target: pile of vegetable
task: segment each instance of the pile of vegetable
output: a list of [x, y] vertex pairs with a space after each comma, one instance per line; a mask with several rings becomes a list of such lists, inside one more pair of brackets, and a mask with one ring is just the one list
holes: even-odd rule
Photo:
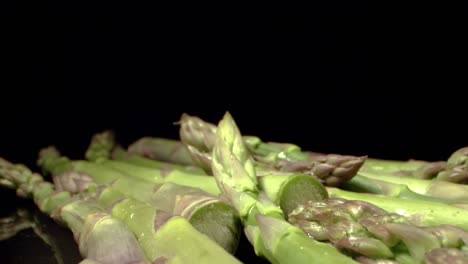
[[[34, 172], [23, 165], [0, 159], [0, 185], [6, 188], [15, 189], [18, 196], [33, 199], [38, 209], [72, 232], [84, 263], [241, 263], [236, 256], [245, 245], [239, 246], [240, 236], [245, 236], [258, 257], [270, 263], [422, 263], [468, 263], [468, 147], [457, 150], [445, 161], [432, 162], [419, 160], [399, 161], [303, 151], [298, 145], [263, 141], [258, 137], [242, 135], [231, 115], [227, 113], [216, 126], [197, 117], [184, 114], [180, 120], [180, 140], [150, 137], [144, 137], [127, 147], [119, 145], [110, 130], [94, 135], [82, 160], [72, 160], [62, 155], [53, 145], [40, 150], [37, 164], [42, 172]], [[1, 239], [12, 237], [18, 230], [34, 227], [54, 250], [58, 247], [51, 235], [40, 231], [24, 214], [18, 213], [8, 225], [2, 225]]]

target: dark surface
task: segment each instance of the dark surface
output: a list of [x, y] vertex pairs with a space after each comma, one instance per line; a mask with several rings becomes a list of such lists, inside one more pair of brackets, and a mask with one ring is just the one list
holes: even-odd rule
[[[364, 3], [346, 1], [294, 8], [283, 6], [242, 7], [239, 11], [233, 6], [213, 12], [211, 7], [166, 7], [114, 2], [110, 4], [65, 4], [61, 1], [44, 2], [15, 2], [0, 9], [2, 24], [6, 26], [0, 102], [0, 156], [15, 162], [22, 162], [34, 168], [38, 150], [53, 143], [65, 154], [73, 158], [81, 158], [93, 134], [104, 129], [114, 129], [119, 142], [126, 146], [142, 136], [178, 137], [178, 127], [172, 124], [185, 112], [217, 123], [225, 111], [230, 111], [244, 134], [254, 134], [271, 141], [293, 142], [308, 150], [321, 152], [372, 156], [382, 158], [439, 160], [446, 159], [453, 151], [468, 144], [465, 126], [467, 114], [466, 102], [461, 92], [466, 86], [466, 70], [459, 63], [465, 61], [458, 29], [465, 7], [419, 6], [399, 6], [371, 7]], [[25, 254], [16, 241], [0, 243], [1, 250], [11, 254]], [[16, 207], [16, 200], [9, 196], [1, 204]], [[38, 241], [31, 249], [44, 248]]]
[[[29, 220], [34, 223], [35, 227], [22, 230], [12, 237], [6, 240], [0, 241], [0, 251], [2, 254], [2, 263], [20, 264], [21, 263], [43, 263], [58, 264], [77, 263], [82, 260], [72, 234], [67, 228], [60, 226], [47, 216], [41, 213], [37, 208], [32, 201], [18, 198], [16, 197], [14, 192], [2, 190], [0, 197], [10, 202], [9, 204], [4, 204], [0, 211], [0, 219], [14, 213], [17, 208], [22, 208], [28, 211], [29, 215]], [[42, 233], [42, 237], [37, 234]], [[0, 228], [2, 227], [2, 223], [0, 223]]]

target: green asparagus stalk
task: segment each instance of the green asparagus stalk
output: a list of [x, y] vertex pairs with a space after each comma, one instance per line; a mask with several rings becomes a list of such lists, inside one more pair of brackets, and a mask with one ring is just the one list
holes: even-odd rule
[[[63, 156], [53, 147], [41, 149], [38, 164], [44, 171], [53, 175], [59, 175], [68, 171], [74, 171], [82, 174], [77, 181], [81, 187], [83, 183], [86, 189], [86, 182], [96, 181], [99, 184], [107, 184], [121, 178], [127, 178], [126, 181], [137, 179], [155, 184], [161, 184], [168, 182], [201, 189], [213, 195], [218, 195], [220, 192], [215, 182], [211, 176], [201, 175], [194, 175], [187, 172], [176, 170], [160, 170], [142, 167], [124, 162], [109, 160], [101, 160], [100, 164], [83, 160], [71, 160]], [[90, 178], [96, 174], [100, 176], [96, 178]], [[83, 177], [86, 175], [90, 177]]]
[[468, 263], [468, 252], [466, 251], [462, 251], [454, 249], [439, 248], [433, 250], [425, 255], [425, 263], [427, 264], [448, 263], [454, 263], [459, 264]]
[[[285, 213], [289, 213], [299, 204], [311, 199], [320, 199], [327, 196], [326, 191], [317, 179], [304, 174], [296, 173], [292, 173], [288, 174], [276, 172], [266, 172], [258, 176], [259, 184], [266, 195], [281, 207]], [[214, 178], [175, 170], [173, 170], [169, 175], [176, 175], [180, 176], [179, 181], [172, 181], [177, 183], [184, 184], [188, 186], [197, 187], [216, 195], [220, 193], [219, 189]], [[148, 177], [158, 177], [158, 174], [164, 171], [160, 171], [141, 167], [116, 161], [107, 160], [101, 164], [128, 174], [143, 178]], [[311, 192], [312, 188], [315, 192]]]
[[190, 155], [185, 146], [181, 142], [169, 139], [159, 138], [146, 137], [138, 140], [132, 144], [127, 149], [130, 154], [135, 154], [143, 156], [148, 158], [185, 165], [191, 166], [196, 165], [192, 159]]
[[434, 179], [463, 184], [468, 183], [468, 147], [464, 147], [456, 151], [449, 157], [447, 161], [439, 161], [433, 162], [417, 160], [402, 161], [375, 159], [368, 159], [362, 167], [362, 171], [373, 173], [383, 174], [393, 176], [407, 177], [423, 179]]
[[145, 252], [146, 256], [154, 263], [169, 261], [188, 263], [192, 262], [201, 263], [241, 263], [209, 238], [196, 230], [186, 219], [178, 216], [174, 216], [145, 203], [129, 197], [109, 186], [102, 186], [100, 190], [94, 190], [88, 194], [88, 199], [97, 200], [98, 204], [112, 212], [113, 216], [127, 224], [130, 230], [134, 233]]
[[389, 212], [398, 214], [406, 217], [419, 226], [435, 226], [445, 224], [451, 225], [468, 230], [468, 210], [461, 208], [459, 208], [442, 203], [409, 199], [403, 199], [381, 195], [353, 192], [331, 187], [327, 187], [328, 194], [332, 198], [340, 198], [350, 200], [358, 200], [368, 202]]
[[[321, 201], [310, 201], [304, 205], [300, 206], [289, 215], [290, 222], [304, 230], [308, 235], [320, 241], [331, 242], [338, 248], [355, 256], [362, 256], [372, 259], [387, 259], [399, 261], [404, 257], [404, 262], [415, 263], [422, 263], [424, 259], [430, 258], [434, 260], [445, 254], [433, 250], [441, 248], [451, 248], [458, 256], [467, 253], [468, 237], [468, 231], [453, 226], [443, 225], [432, 227], [419, 227], [403, 216], [386, 212], [386, 211], [367, 202], [332, 198]], [[442, 264], [446, 262], [434, 262]]]
[[[297, 207], [297, 205], [313, 199], [321, 199], [327, 196], [326, 191], [317, 179], [301, 173], [288, 173], [273, 172], [266, 170], [259, 174], [259, 183], [262, 189], [270, 199], [280, 206], [284, 213], [287, 214]], [[124, 153], [120, 150], [116, 149], [119, 157], [134, 157], [139, 159], [131, 164], [142, 166], [134, 166], [118, 161], [107, 160], [107, 154], [101, 156], [99, 163], [108, 167], [119, 170], [124, 173], [130, 175], [140, 178], [158, 178], [161, 174], [182, 175], [186, 179], [183, 184], [194, 181], [191, 176], [197, 176], [193, 178], [204, 179], [196, 181], [203, 187], [200, 188], [215, 187], [207, 191], [213, 194], [220, 194], [214, 177], [199, 177], [193, 170], [180, 166], [177, 167], [172, 164], [153, 160]], [[92, 142], [88, 151], [95, 150], [99, 153], [107, 153], [99, 148], [94, 146]], [[113, 138], [101, 136], [100, 138], [105, 138], [109, 140], [106, 144], [99, 144], [106, 146], [115, 144], [109, 141]], [[159, 166], [145, 166], [148, 164], [152, 165], [154, 161]], [[128, 158], [122, 161], [128, 162]], [[97, 153], [94, 157], [98, 157]], [[96, 135], [95, 138], [100, 136]]]
[[201, 189], [213, 195], [219, 195], [220, 191], [212, 177], [201, 174], [196, 174], [183, 170], [171, 169], [167, 167], [163, 169], [154, 169], [131, 164], [126, 162], [111, 160], [106, 160], [99, 163], [103, 167], [119, 171], [134, 178], [158, 184], [159, 183], [169, 182], [177, 184]]
[[[284, 173], [267, 171], [259, 175], [258, 179], [260, 188], [264, 191], [269, 198], [279, 205], [284, 212], [288, 213], [294, 209], [297, 205], [312, 199], [320, 199], [327, 196], [326, 191], [317, 179], [301, 173]], [[178, 181], [172, 180], [172, 182], [202, 189], [214, 195], [219, 195], [221, 191], [219, 189], [214, 178], [210, 176], [205, 176], [174, 169], [168, 173], [165, 177], [170, 179], [176, 178]], [[107, 160], [100, 163], [110, 168], [112, 168], [122, 172], [142, 179], [147, 178], [156, 178], [163, 173], [167, 173], [167, 171], [151, 169], [131, 164], [127, 164], [119, 161]]]
[[107, 130], [103, 132], [93, 135], [92, 140], [91, 138], [91, 143], [86, 151], [85, 156], [86, 159], [92, 161], [97, 161], [103, 159], [109, 159], [113, 150], [115, 146], [115, 135], [111, 130]]
[[184, 113], [181, 118], [179, 122], [180, 128], [179, 132], [180, 138], [182, 142], [187, 148], [193, 160], [198, 166], [202, 168], [206, 171], [211, 174], [211, 159], [212, 161], [211, 153], [213, 148], [215, 144], [216, 125], [206, 122], [197, 117], [188, 115]]
[[[170, 214], [181, 215], [187, 218], [196, 229], [207, 235], [224, 248], [230, 252], [235, 252], [239, 241], [240, 235], [239, 225], [237, 216], [232, 207], [223, 200], [203, 192], [202, 190], [175, 184], [166, 183], [162, 185], [155, 187], [154, 192], [150, 199], [144, 200], [156, 208]], [[126, 163], [109, 159], [111, 151], [115, 145], [114, 138], [106, 135], [110, 133], [108, 130], [93, 136], [87, 151], [99, 164], [119, 171], [127, 175], [141, 179], [145, 179], [149, 177], [161, 178], [164, 173], [173, 175], [177, 174], [177, 170], [171, 171], [171, 167], [166, 166], [161, 170], [149, 169], [145, 167], [130, 165]], [[210, 183], [212, 184], [211, 193], [218, 192], [216, 184], [211, 177], [205, 177], [210, 179]], [[195, 184], [201, 184], [204, 182], [196, 179], [204, 176], [201, 175], [191, 181]], [[204, 188], [209, 187], [205, 182]], [[159, 165], [164, 165], [161, 161]]]
[[51, 216], [60, 223], [67, 226], [73, 233], [81, 254], [87, 262], [98, 263], [148, 263], [143, 252], [134, 235], [129, 231], [124, 223], [107, 214], [105, 210], [100, 207], [94, 202], [78, 200], [71, 196], [70, 192], [59, 191], [57, 192], [52, 184], [45, 181], [39, 174], [33, 173], [26, 167], [22, 165], [14, 165], [5, 160], [0, 159], [0, 175], [5, 181], [10, 183], [6, 187], [16, 186], [17, 194], [23, 197], [32, 197], [34, 201], [41, 211]]
[[91, 142], [85, 154], [85, 158], [90, 161], [98, 162], [111, 159], [125, 161], [133, 164], [165, 171], [169, 171], [175, 169], [200, 174], [205, 174], [204, 170], [194, 166], [184, 166], [176, 164], [172, 164], [152, 159], [148, 159], [137, 155], [133, 155], [126, 151], [119, 145], [115, 141], [115, 137], [113, 131], [107, 130], [93, 135]]
[[[234, 209], [222, 199], [205, 192], [201, 189], [173, 184], [175, 177], [167, 176], [153, 183], [144, 181], [157, 171], [116, 161], [102, 159], [99, 164], [85, 161], [68, 161], [68, 165], [59, 162], [63, 160], [57, 150], [49, 148], [41, 152], [40, 164], [42, 164], [44, 169], [52, 174], [55, 184], [66, 190], [80, 192], [87, 188], [89, 181], [108, 185], [129, 197], [142, 201], [158, 209], [168, 213], [183, 216], [200, 232], [208, 236], [229, 252], [234, 252], [238, 244], [240, 234], [238, 216]], [[177, 178], [187, 185], [209, 187], [208, 185], [202, 186], [203, 182], [198, 182], [197, 177], [191, 176], [185, 178]], [[216, 193], [220, 193], [212, 176], [199, 176], [198, 178], [209, 178], [212, 185], [211, 190], [216, 189]], [[138, 174], [141, 169], [148, 169], [142, 173]], [[52, 164], [59, 164], [60, 166], [54, 168]], [[108, 167], [110, 163], [118, 166]], [[85, 182], [85, 186], [78, 185]], [[173, 181], [164, 182], [168, 179]]]
[[[332, 186], [338, 185], [352, 178], [364, 162], [365, 157], [358, 157], [333, 154], [311, 158], [306, 152], [302, 152], [298, 146], [290, 144], [274, 143], [275, 142], [266, 143], [255, 137], [244, 136], [243, 141], [252, 153], [259, 165], [267, 166], [273, 169], [285, 172], [312, 174], [318, 177], [325, 183]], [[205, 169], [208, 174], [211, 174], [211, 150], [213, 145], [216, 126], [206, 122], [197, 117], [195, 117], [184, 114], [179, 123], [181, 125], [180, 136], [187, 148], [183, 148], [178, 141], [169, 139], [145, 137], [132, 144], [128, 149], [129, 153], [163, 161], [192, 166], [198, 166]]]
[[[244, 136], [242, 140], [252, 154], [258, 165], [285, 172], [299, 172], [316, 176], [323, 181], [326, 185], [335, 186], [347, 181], [353, 177], [362, 165], [366, 157], [358, 157], [333, 154], [313, 157], [304, 152], [303, 153], [297, 145], [271, 142], [267, 143], [261, 141], [259, 137]], [[186, 145], [194, 161], [200, 166], [209, 170], [211, 161], [210, 154], [213, 147], [216, 130], [216, 126], [200, 119], [200, 118], [183, 114], [180, 121], [180, 138]]]
[[409, 189], [407, 185], [390, 182], [378, 179], [379, 178], [371, 178], [363, 176], [359, 174], [349, 181], [343, 184], [342, 189], [349, 190], [357, 192], [363, 192], [370, 193], [379, 194], [406, 199], [413, 199], [417, 200], [437, 202], [449, 204], [455, 204], [458, 206], [468, 206], [468, 200], [463, 200], [442, 198], [438, 198], [414, 192], [410, 189]]
[[425, 178], [427, 179], [432, 178], [439, 172], [445, 168], [447, 162], [429, 162], [418, 160], [411, 159], [407, 161], [393, 160], [388, 160], [373, 158], [368, 157], [363, 165], [360, 170], [363, 171], [369, 171], [373, 172], [393, 174], [398, 175], [408, 174], [415, 173], [420, 169], [420, 178]]
[[349, 155], [329, 154], [317, 156], [311, 156], [304, 152], [296, 145], [287, 143], [265, 142], [256, 137], [245, 137], [244, 139], [249, 149], [254, 155], [258, 163], [268, 166], [277, 170], [288, 172], [301, 172], [318, 177], [326, 186], [338, 186], [354, 177], [361, 167], [367, 157], [366, 156], [358, 157]]
[[335, 248], [327, 244], [323, 244], [308, 238], [302, 231], [285, 221], [281, 210], [259, 191], [257, 187], [257, 180], [254, 163], [243, 143], [240, 132], [230, 114], [226, 114], [217, 127], [217, 135], [212, 155], [212, 169], [218, 186], [227, 197], [234, 205], [238, 212], [245, 229], [246, 234], [258, 255], [266, 257], [271, 263], [310, 263], [310, 259], [322, 259], [326, 263], [355, 263], [351, 259], [338, 252]]
[[173, 163], [165, 162], [147, 158], [137, 155], [133, 155], [126, 151], [120, 147], [116, 147], [118, 148], [113, 149], [111, 156], [113, 160], [123, 161], [131, 164], [163, 171], [168, 171], [177, 170], [189, 173], [191, 174], [206, 175], [206, 171], [198, 167], [192, 166], [186, 166]]
[[466, 185], [443, 181], [437, 180], [433, 180], [417, 179], [405, 177], [390, 176], [382, 174], [378, 174], [369, 172], [359, 172], [359, 175], [369, 178], [388, 182], [392, 183], [405, 185], [412, 191], [416, 193], [428, 196], [444, 199], [456, 201], [468, 201], [468, 186]]
[[[215, 263], [219, 261], [227, 263], [241, 263], [214, 242], [191, 226], [185, 218], [169, 216], [163, 212], [161, 217], [157, 217], [158, 212], [155, 208], [137, 200], [127, 197], [110, 187], [104, 188], [99, 191], [91, 187], [80, 193], [81, 199], [75, 201], [81, 204], [87, 204], [92, 206], [74, 207], [71, 214], [62, 215], [73, 231], [83, 228], [85, 232], [90, 226], [83, 226], [80, 216], [93, 217], [89, 213], [99, 208], [107, 208], [112, 214], [114, 221], [123, 221], [133, 233], [138, 240], [137, 244], [141, 245], [147, 257], [154, 263], [162, 262], [185, 263], [193, 261], [204, 263]], [[79, 237], [85, 237], [91, 235], [97, 237], [104, 237], [109, 245], [118, 244], [123, 237], [116, 231], [103, 236], [108, 233], [106, 229], [88, 234], [84, 232]], [[99, 244], [93, 243], [86, 245], [79, 243], [80, 249], [83, 253], [83, 248], [90, 248], [99, 247]], [[111, 263], [131, 263], [126, 260], [113, 259]], [[106, 221], [103, 226], [111, 224]], [[67, 208], [61, 207], [60, 212]], [[124, 253], [131, 253], [127, 249]], [[94, 260], [85, 260], [93, 263]], [[91, 240], [87, 241], [96, 242]]]

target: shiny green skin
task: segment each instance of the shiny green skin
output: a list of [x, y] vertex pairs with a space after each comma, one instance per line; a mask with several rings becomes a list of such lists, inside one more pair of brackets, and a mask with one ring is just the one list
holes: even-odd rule
[[152, 206], [131, 198], [127, 198], [121, 193], [113, 189], [108, 187], [99, 196], [98, 203], [104, 207], [109, 208], [113, 216], [127, 224], [129, 228], [137, 238], [145, 252], [147, 258], [153, 262], [161, 258], [171, 259], [174, 258], [187, 263], [191, 262], [204, 263], [220, 263], [217, 261], [223, 261], [223, 263], [241, 263], [221, 247], [209, 238], [196, 230], [185, 218], [171, 216], [164, 212], [156, 209]]
[[216, 142], [212, 154], [212, 169], [219, 187], [237, 210], [244, 226], [246, 234], [257, 255], [263, 256], [273, 263], [311, 263], [327, 247], [327, 258], [319, 260], [323, 263], [336, 263], [337, 259], [342, 260], [338, 263], [355, 263], [351, 259], [342, 254], [335, 248], [316, 241], [312, 241], [306, 234], [286, 221], [282, 212], [257, 186], [257, 177], [252, 158], [243, 143], [240, 132], [230, 114], [227, 113], [218, 125]]
[[395, 198], [383, 195], [361, 193], [357, 193], [343, 190], [336, 188], [326, 187], [330, 197], [347, 199], [350, 200], [362, 200], [373, 204], [389, 212], [399, 214], [407, 217], [412, 220], [414, 224], [425, 226], [435, 226], [444, 224], [453, 225], [468, 230], [468, 210], [441, 203], [417, 200]]

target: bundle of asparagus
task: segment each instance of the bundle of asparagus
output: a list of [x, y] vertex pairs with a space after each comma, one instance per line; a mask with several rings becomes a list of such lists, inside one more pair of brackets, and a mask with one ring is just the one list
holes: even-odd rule
[[[410, 161], [406, 162], [379, 160], [373, 158], [302, 151], [297, 145], [262, 141], [257, 137], [242, 136], [232, 116], [228, 112], [217, 126], [185, 113], [180, 120], [180, 141], [168, 139], [144, 137], [125, 149], [116, 144], [112, 131], [107, 131], [94, 135], [85, 155], [86, 160], [70, 160], [52, 147], [42, 149], [38, 162], [43, 171], [51, 174], [54, 184], [48, 182], [22, 165], [15, 165], [3, 160], [0, 164], [0, 185], [17, 190], [19, 196], [32, 197], [41, 210], [72, 230], [84, 258], [83, 263], [148, 263], [200, 263], [239, 262], [233, 255], [238, 248], [240, 224], [255, 253], [271, 263], [308, 263], [319, 258], [321, 263], [468, 263], [468, 189], [462, 184], [467, 162], [467, 148], [459, 149], [445, 162]], [[117, 230], [123, 240], [114, 247], [105, 238], [110, 229]], [[119, 251], [120, 255], [104, 256], [103, 247], [110, 252]], [[99, 223], [113, 222], [105, 228]], [[126, 247], [122, 252], [118, 247]]]
[[[184, 179], [182, 175], [167, 176], [163, 177], [159, 174], [155, 177], [151, 174], [138, 173], [139, 167], [114, 161], [102, 160], [101, 164], [82, 160], [78, 161], [72, 161], [65, 157], [61, 156], [55, 148], [49, 147], [41, 151], [39, 162], [44, 171], [52, 173], [55, 184], [65, 190], [79, 193], [88, 188], [90, 183], [104, 184], [113, 189], [139, 201], [142, 201], [167, 214], [183, 216], [199, 231], [207, 235], [230, 252], [235, 252], [239, 239], [239, 231], [237, 215], [232, 207], [221, 199], [195, 187], [203, 183], [195, 177], [188, 177]], [[211, 190], [216, 189], [215, 193], [219, 192], [214, 182], [212, 187], [206, 186]], [[181, 181], [187, 185], [194, 184], [189, 187], [175, 184]], [[92, 143], [90, 149], [95, 148]], [[89, 149], [87, 153], [92, 153]]]
[[365, 202], [333, 198], [321, 201], [310, 201], [306, 204], [299, 207], [290, 214], [289, 218], [291, 222], [306, 232], [309, 236], [320, 241], [329, 241], [339, 248], [353, 255], [358, 256], [358, 260], [366, 262], [376, 259], [379, 263], [385, 260], [391, 260], [384, 263], [421, 263], [424, 259], [425, 263], [437, 263], [442, 260], [451, 263], [462, 263], [468, 259], [468, 231], [448, 225], [442, 225], [434, 227], [418, 227], [407, 218], [401, 215], [389, 213], [373, 204]]
[[[468, 228], [464, 220], [468, 216], [465, 210], [452, 207], [441, 203], [447, 201], [433, 198], [415, 193], [408, 189], [406, 185], [404, 187], [387, 182], [379, 185], [377, 180], [371, 181], [368, 179], [367, 185], [386, 192], [387, 195], [394, 194], [394, 196], [406, 199], [403, 200], [373, 195], [348, 192], [334, 188], [327, 188], [333, 197], [340, 196], [345, 197], [351, 195], [355, 195], [354, 199], [371, 201], [381, 206], [394, 213], [398, 212], [412, 219], [413, 224], [428, 226], [435, 226], [446, 223], [449, 223], [459, 227]], [[212, 136], [216, 131], [213, 127], [207, 126], [198, 119], [194, 119], [185, 115], [182, 119], [189, 120], [190, 127], [187, 125], [183, 128], [184, 121], [181, 122], [181, 138], [192, 143], [187, 144], [187, 149], [197, 163], [185, 163], [188, 164], [200, 164], [205, 167], [213, 162], [210, 156], [210, 152], [214, 146]], [[135, 146], [139, 146], [139, 148], [144, 148], [146, 141], [151, 142], [153, 146], [157, 145], [166, 150], [168, 146], [172, 146], [168, 142], [177, 146], [178, 154], [182, 153], [179, 143], [173, 141], [145, 138], [138, 141], [129, 148], [133, 154], [137, 153]], [[272, 168], [266, 168], [261, 166], [257, 163], [255, 168], [263, 174], [271, 172]], [[154, 151], [158, 152], [158, 148], [146, 148], [147, 153]], [[179, 161], [173, 158], [166, 158], [174, 163]], [[400, 187], [398, 195], [395, 191], [396, 187]], [[365, 178], [361, 176], [357, 176], [360, 181]], [[313, 153], [310, 155], [319, 156], [324, 156]], [[188, 155], [184, 155], [186, 160], [188, 160]], [[350, 184], [356, 179], [351, 179]], [[461, 216], [453, 218], [454, 215]], [[245, 137], [241, 141], [245, 141]], [[160, 142], [164, 142], [161, 146]], [[406, 189], [406, 192], [401, 191]], [[194, 120], [199, 122], [192, 122]]]
[[[298, 145], [272, 142], [266, 143], [261, 141], [259, 137], [245, 136], [242, 139], [256, 162], [257, 168], [267, 167], [284, 172], [300, 172], [317, 177], [328, 186], [338, 186], [352, 178], [363, 164], [366, 157], [359, 157], [335, 154], [314, 156], [309, 155], [301, 150]], [[211, 152], [214, 146], [216, 130], [216, 126], [201, 119], [187, 114], [183, 114], [179, 122], [180, 126], [180, 137], [183, 143], [167, 139], [146, 137], [139, 140], [129, 146], [128, 151], [130, 153], [165, 161], [187, 165], [195, 165], [205, 169], [209, 173], [211, 173]]]
[[[109, 135], [109, 130], [94, 136], [96, 142], [103, 146], [98, 152], [102, 154], [97, 162], [103, 165], [139, 179], [150, 181], [164, 179], [164, 181], [176, 183], [190, 187], [196, 187], [214, 195], [218, 195], [221, 193], [214, 178], [200, 173], [192, 167], [185, 167], [180, 165], [149, 159], [139, 156], [133, 155], [124, 151], [113, 141], [113, 136]], [[321, 199], [327, 196], [326, 191], [317, 179], [300, 173], [287, 173], [263, 171], [258, 177], [259, 183], [266, 195], [281, 207], [286, 214], [292, 211], [296, 206], [309, 200]], [[99, 149], [97, 146], [90, 146], [90, 149]], [[110, 154], [111, 146], [117, 146]], [[114, 160], [107, 160], [110, 156], [114, 157]], [[91, 155], [95, 158], [99, 155]], [[107, 151], [102, 151], [103, 148], [107, 149]]]
[[96, 189], [94, 185], [88, 186], [85, 192], [80, 192], [74, 196], [68, 191], [56, 191], [52, 184], [43, 180], [41, 176], [33, 173], [23, 165], [14, 165], [2, 159], [0, 165], [0, 174], [4, 180], [10, 182], [9, 186], [16, 185], [17, 192], [25, 196], [31, 195], [40, 209], [71, 229], [78, 244], [82, 255], [85, 259], [82, 263], [148, 263], [163, 262], [185, 263], [196, 260], [205, 263], [217, 263], [221, 261], [229, 263], [239, 263], [236, 259], [206, 236], [198, 232], [185, 218], [164, 214], [158, 216], [158, 210], [138, 200], [127, 197], [109, 186], [100, 186]]

